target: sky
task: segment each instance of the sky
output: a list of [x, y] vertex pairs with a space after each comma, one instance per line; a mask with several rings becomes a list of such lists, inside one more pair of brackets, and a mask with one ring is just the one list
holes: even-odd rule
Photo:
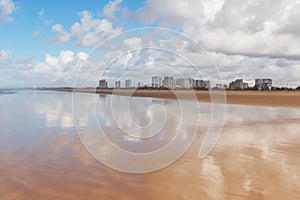
[[197, 79], [211, 80], [213, 84], [221, 83], [226, 84], [238, 78], [242, 78], [253, 86], [255, 78], [272, 78], [274, 86], [284, 86], [295, 87], [300, 85], [300, 0], [281, 0], [277, 1], [267, 0], [181, 0], [148, 0], [144, 1], [124, 0], [99, 1], [95, 0], [84, 1], [74, 0], [46, 0], [40, 1], [26, 0], [0, 0], [0, 88], [11, 87], [56, 87], [63, 86], [92, 87], [96, 86], [99, 79], [104, 78], [109, 81], [110, 86], [117, 80], [132, 79], [135, 85], [138, 81], [148, 85], [153, 75], [181, 77], [191, 77]]

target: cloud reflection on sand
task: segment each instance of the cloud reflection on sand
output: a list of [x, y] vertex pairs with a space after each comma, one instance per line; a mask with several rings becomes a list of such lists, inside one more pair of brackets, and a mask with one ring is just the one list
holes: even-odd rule
[[[71, 93], [36, 92], [35, 96], [30, 92], [22, 92], [10, 95], [3, 95], [0, 99], [1, 108], [0, 113], [0, 199], [14, 199], [81, 199], [85, 198], [118, 199], [212, 199], [268, 199], [272, 200], [291, 199], [300, 199], [300, 132], [300, 109], [227, 105], [226, 123], [218, 143], [210, 155], [202, 160], [198, 159], [197, 155], [210, 115], [210, 107], [201, 103], [199, 119], [200, 125], [197, 138], [189, 150], [176, 162], [163, 170], [148, 174], [136, 175], [121, 173], [104, 166], [93, 158], [82, 146], [71, 120], [72, 116]], [[84, 129], [91, 133], [97, 133], [99, 127], [95, 120], [95, 115], [104, 128], [111, 129], [108, 133], [111, 139], [119, 145], [130, 150], [148, 151], [164, 145], [174, 136], [172, 132], [161, 135], [143, 144], [129, 136], [115, 131], [114, 122], [108, 112], [109, 96], [99, 98], [97, 95], [94, 107], [94, 96], [90, 94], [79, 94], [80, 115], [77, 115], [80, 129]], [[129, 112], [139, 125], [147, 125], [149, 118], [137, 105], [151, 106], [152, 100], [144, 98], [135, 98]], [[189, 115], [180, 133], [183, 140], [190, 135], [189, 128], [195, 123], [196, 113]], [[166, 130], [177, 129], [179, 117], [174, 111], [171, 118], [175, 121], [166, 126]], [[170, 109], [176, 109], [177, 103], [173, 101], [165, 101], [157, 102]], [[114, 157], [109, 149], [104, 149], [109, 156]], [[124, 116], [120, 112], [119, 121]], [[131, 124], [121, 124], [126, 126]], [[96, 116], [94, 111], [96, 107]]]

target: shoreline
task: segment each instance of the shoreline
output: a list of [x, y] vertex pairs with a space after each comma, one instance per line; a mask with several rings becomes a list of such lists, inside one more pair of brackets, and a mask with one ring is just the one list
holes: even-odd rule
[[202, 102], [211, 103], [211, 94], [213, 94], [215, 98], [214, 103], [224, 103], [224, 94], [226, 94], [225, 102], [228, 104], [249, 105], [262, 106], [291, 107], [296, 108], [300, 108], [300, 91], [224, 91], [214, 91], [192, 90], [163, 90], [125, 89], [97, 89], [91, 88], [85, 89], [75, 88], [77, 89], [69, 88], [46, 88], [38, 90], [47, 91], [77, 92], [85, 93], [108, 94], [114, 94], [122, 96], [149, 97], [167, 99], [171, 99], [175, 100], [179, 98], [182, 100], [194, 101], [196, 96], [197, 101]]

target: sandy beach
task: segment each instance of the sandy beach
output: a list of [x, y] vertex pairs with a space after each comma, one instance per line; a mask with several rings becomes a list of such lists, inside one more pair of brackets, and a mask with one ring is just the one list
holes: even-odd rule
[[249, 105], [266, 106], [292, 107], [300, 107], [300, 91], [228, 91], [224, 92], [216, 91], [187, 90], [128, 90], [124, 89], [120, 90], [104, 89], [66, 89], [51, 89], [54, 90], [59, 91], [95, 93], [104, 94], [112, 94], [128, 96], [145, 97], [149, 97], [171, 99], [177, 99], [178, 97], [182, 100], [195, 100], [195, 95], [198, 102], [211, 102], [211, 94], [220, 95], [220, 100], [216, 99], [216, 103], [220, 102], [224, 103], [223, 99], [223, 95], [226, 94], [226, 103], [231, 104]]
[[[99, 96], [94, 107], [94, 94], [44, 91], [25, 91], [14, 94], [3, 96], [0, 100], [2, 107], [0, 114], [0, 137], [0, 199], [8, 200], [15, 199], [25, 200], [56, 199], [69, 200], [86, 199], [95, 200], [99, 199], [108, 200], [116, 199], [132, 200], [136, 199], [155, 200], [167, 199], [182, 200], [200, 199], [207, 200], [265, 200], [300, 199], [300, 146], [299, 125], [300, 113], [299, 109], [294, 108], [242, 106], [238, 105], [228, 105], [225, 125], [217, 145], [209, 155], [202, 159], [197, 157], [207, 126], [205, 119], [209, 118], [205, 110], [207, 106], [202, 104], [203, 117], [195, 141], [180, 159], [161, 170], [143, 174], [136, 174], [126, 173], [111, 169], [95, 159], [82, 144], [74, 127], [71, 101], [72, 95], [76, 94], [76, 110], [80, 129], [92, 133], [98, 134], [99, 130], [94, 121], [96, 108], [102, 123], [111, 123], [110, 110], [110, 96]], [[130, 150], [141, 150], [154, 149], [168, 143], [170, 139], [168, 135], [160, 137], [143, 145], [125, 135], [118, 132], [120, 127], [109, 125], [108, 137], [115, 143]], [[148, 119], [141, 109], [147, 102], [151, 105], [152, 101], [146, 98], [134, 99], [133, 105], [130, 109], [136, 120]], [[170, 99], [170, 93], [166, 91], [137, 91], [135, 95], [159, 95]], [[176, 119], [176, 102], [156, 101], [163, 106], [169, 107], [172, 115], [169, 119]], [[251, 93], [247, 95], [257, 97], [261, 94], [263, 98], [273, 95], [278, 99], [281, 95], [274, 93]], [[167, 133], [172, 133], [176, 130], [176, 126], [165, 126]], [[208, 97], [208, 92], [197, 92], [198, 98]], [[297, 93], [287, 93], [290, 103]], [[243, 96], [247, 94], [233, 93], [231, 97], [239, 99], [238, 94]], [[185, 129], [187, 134], [191, 124], [187, 123]], [[128, 91], [120, 91], [121, 95], [126, 95]], [[282, 104], [276, 104], [282, 106], [288, 105], [286, 101]], [[189, 91], [179, 91], [183, 95]], [[115, 155], [111, 155], [111, 159], [117, 159]], [[179, 134], [185, 139], [184, 132]], [[141, 105], [135, 111], [136, 104]], [[125, 105], [121, 100], [120, 106]], [[128, 122], [124, 118], [125, 126]], [[118, 117], [123, 117], [120, 112]], [[106, 90], [102, 93], [112, 91]]]
[[[299, 199], [300, 195], [299, 174], [300, 176], [299, 143], [291, 141], [300, 137], [290, 136], [283, 140], [288, 142], [284, 145], [276, 146], [277, 142], [282, 141], [282, 137], [278, 131], [271, 137], [266, 132], [280, 128], [279, 124], [270, 129], [262, 126], [252, 127], [242, 134], [243, 129], [226, 129], [217, 147], [209, 156], [202, 160], [197, 159], [196, 155], [198, 150], [197, 143], [179, 160], [170, 166], [162, 170], [147, 174], [128, 174], [116, 171], [104, 166], [93, 158], [82, 146], [78, 139], [70, 139], [70, 135], [60, 136], [56, 135], [46, 138], [49, 143], [53, 143], [53, 147], [42, 144], [43, 140], [37, 142], [30, 152], [26, 151], [20, 154], [16, 151], [5, 154], [0, 160], [1, 165], [0, 184], [0, 199], [30, 199], [34, 200], [47, 199], [58, 199], [69, 200], [92, 199], [115, 200], [119, 199], [130, 200], [162, 200], [166, 199], [183, 200], [199, 199], [204, 200], [266, 200]], [[265, 148], [272, 151], [268, 153], [263, 150]], [[288, 127], [284, 125], [283, 129], [287, 131]], [[259, 144], [255, 143], [260, 140]]]

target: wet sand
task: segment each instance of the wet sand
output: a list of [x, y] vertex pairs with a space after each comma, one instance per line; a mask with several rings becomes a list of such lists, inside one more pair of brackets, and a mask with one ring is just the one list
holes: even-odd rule
[[[105, 200], [118, 199], [130, 200], [137, 199], [153, 200], [158, 199], [176, 199], [230, 200], [234, 199], [239, 200], [249, 199], [262, 200], [280, 200], [284, 199], [295, 200], [300, 198], [300, 151], [299, 136], [281, 136], [291, 128], [297, 126], [293, 123], [281, 125], [264, 126], [260, 125], [249, 126], [247, 130], [238, 128], [225, 128], [219, 143], [213, 152], [202, 160], [196, 158], [199, 141], [196, 141], [188, 152], [174, 164], [162, 170], [146, 174], [128, 174], [116, 171], [104, 166], [90, 156], [81, 145], [80, 141], [69, 136], [50, 136], [43, 141], [38, 141], [30, 151], [19, 151], [1, 152], [0, 164], [0, 199], [82, 199], [101, 199]], [[50, 146], [43, 143], [54, 143]], [[280, 129], [284, 132], [275, 131]], [[274, 131], [270, 136], [270, 131]]]
[[[155, 172], [144, 174], [132, 174], [120, 172], [107, 167], [93, 158], [82, 145], [70, 119], [72, 111], [70, 103], [71, 93], [56, 93], [38, 92], [33, 94], [16, 94], [16, 96], [5, 96], [0, 99], [0, 105], [4, 105], [0, 112], [0, 199], [7, 200], [15, 199], [24, 200], [30, 199], [34, 200], [47, 199], [78, 200], [83, 199], [95, 200], [99, 199], [104, 200], [118, 199], [131, 200], [139, 199], [149, 200], [163, 199], [185, 200], [197, 199], [210, 200], [265, 200], [300, 199], [300, 139], [299, 112], [291, 113], [291, 110], [274, 108], [235, 107], [232, 112], [229, 107], [228, 119], [233, 121], [225, 125], [218, 143], [212, 152], [203, 159], [199, 159], [197, 155], [204, 135], [205, 127], [200, 128], [195, 141], [186, 153], [178, 160], [166, 168]], [[247, 116], [249, 110], [254, 112]], [[271, 120], [262, 120], [269, 117]], [[105, 102], [105, 98], [100, 100]]]
[[[150, 97], [170, 99], [175, 99], [179, 98], [183, 100], [194, 100], [196, 99], [201, 102], [211, 102], [211, 96], [213, 93], [216, 97], [215, 102], [218, 103], [224, 103], [223, 97], [226, 96], [226, 103], [231, 104], [251, 105], [266, 106], [294, 107], [300, 107], [300, 91], [225, 91], [227, 92], [214, 91], [188, 90], [129, 90], [121, 89], [123, 90], [100, 89], [62, 89], [56, 89], [54, 90], [73, 92], [71, 91], [80, 92], [94, 93], [105, 94], [112, 94], [129, 96], [144, 97]], [[218, 94], [220, 98], [218, 100]]]

